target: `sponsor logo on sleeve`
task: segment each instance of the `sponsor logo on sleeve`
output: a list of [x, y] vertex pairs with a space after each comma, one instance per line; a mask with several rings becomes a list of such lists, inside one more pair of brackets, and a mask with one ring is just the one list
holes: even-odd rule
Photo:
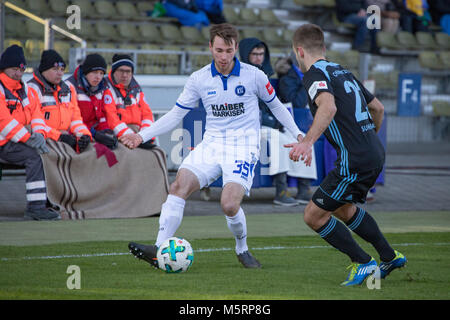
[[270, 80], [265, 86], [268, 93], [270, 96], [274, 91], [274, 90], [270, 82]]
[[318, 90], [323, 89], [328, 89], [328, 87], [326, 81], [315, 81], [311, 86], [308, 91], [308, 93], [311, 99], [314, 99], [316, 95]]

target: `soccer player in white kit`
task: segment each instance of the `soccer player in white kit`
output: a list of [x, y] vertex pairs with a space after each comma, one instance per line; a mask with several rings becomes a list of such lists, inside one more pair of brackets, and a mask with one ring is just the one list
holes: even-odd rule
[[223, 181], [223, 188], [220, 201], [229, 228], [236, 240], [235, 250], [239, 261], [247, 268], [261, 268], [260, 262], [249, 253], [247, 242], [247, 229], [245, 215], [240, 205], [245, 194], [249, 195], [253, 179], [253, 172], [259, 157], [260, 129], [258, 98], [264, 100], [277, 119], [301, 142], [303, 135], [296, 125], [290, 113], [278, 99], [266, 75], [256, 67], [241, 62], [235, 57], [238, 47], [238, 33], [235, 27], [227, 23], [212, 26], [210, 30], [210, 41], [209, 46], [213, 59], [212, 63], [193, 73], [188, 79], [174, 107], [166, 114], [140, 133], [121, 136], [121, 142], [132, 149], [154, 137], [174, 129], [187, 113], [202, 101], [206, 111], [206, 126], [203, 140], [183, 161], [177, 173], [175, 181], [171, 184], [167, 200], [162, 206], [159, 222], [160, 227], [155, 245], [146, 245], [130, 242], [129, 247], [131, 254], [157, 267], [156, 252], [163, 241], [174, 235], [182, 220], [185, 201], [192, 193], [212, 183], [222, 175]]

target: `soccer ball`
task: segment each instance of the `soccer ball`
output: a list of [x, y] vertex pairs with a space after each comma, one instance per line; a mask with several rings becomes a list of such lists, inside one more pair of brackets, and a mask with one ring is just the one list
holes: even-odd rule
[[158, 249], [157, 254], [158, 265], [160, 269], [168, 273], [178, 273], [185, 272], [189, 269], [192, 264], [194, 259], [194, 255], [193, 250], [189, 242], [182, 238], [175, 237], [171, 237], [166, 240], [162, 243]]

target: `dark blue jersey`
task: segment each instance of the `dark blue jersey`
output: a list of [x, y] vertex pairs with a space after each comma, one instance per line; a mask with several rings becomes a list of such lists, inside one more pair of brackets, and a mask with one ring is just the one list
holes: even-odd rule
[[327, 139], [337, 151], [337, 157], [336, 166], [342, 176], [347, 176], [351, 173], [367, 171], [383, 166], [385, 157], [384, 148], [375, 130], [375, 125], [368, 110], [368, 104], [375, 98], [351, 73], [338, 64], [323, 60], [319, 60], [305, 73], [303, 81], [308, 94], [309, 103], [312, 114], [315, 115], [318, 107], [315, 103], [316, 96], [322, 92], [328, 92], [334, 95], [337, 111], [332, 121], [324, 133]]

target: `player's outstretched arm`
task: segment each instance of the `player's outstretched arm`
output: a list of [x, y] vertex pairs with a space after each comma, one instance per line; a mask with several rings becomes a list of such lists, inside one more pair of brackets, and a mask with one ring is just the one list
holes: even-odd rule
[[[297, 126], [291, 114], [288, 110], [280, 101], [277, 97], [270, 102], [266, 103], [269, 108], [273, 114], [281, 124], [291, 132], [291, 134], [299, 140], [302, 136], [303, 137], [302, 133]], [[300, 134], [300, 138], [299, 137]]]
[[383, 121], [384, 113], [384, 105], [376, 98], [374, 98], [368, 105], [369, 111], [376, 128], [377, 133], [380, 129]]
[[327, 92], [321, 92], [314, 101], [318, 107], [311, 127], [306, 135], [299, 143], [288, 144], [284, 146], [291, 149], [289, 156], [292, 161], [299, 161], [299, 159], [305, 162], [307, 166], [311, 166], [312, 156], [312, 146], [324, 132], [332, 121], [337, 110], [333, 95]]
[[124, 135], [119, 139], [123, 144], [132, 149], [148, 141], [154, 137], [165, 133], [175, 128], [178, 123], [183, 119], [190, 110], [184, 109], [177, 106], [174, 106], [171, 110], [160, 118], [149, 127], [147, 127], [135, 134], [130, 134]]

